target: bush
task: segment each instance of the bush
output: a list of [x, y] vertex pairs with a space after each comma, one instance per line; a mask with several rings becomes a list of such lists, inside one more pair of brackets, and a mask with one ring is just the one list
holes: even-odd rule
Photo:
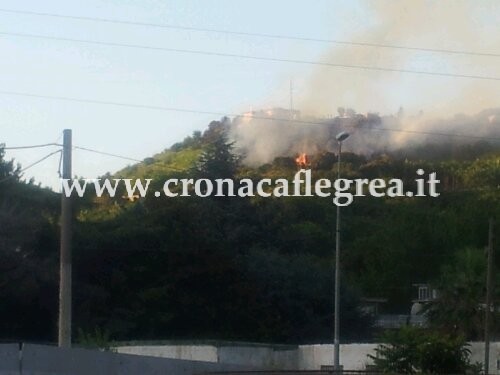
[[384, 372], [410, 374], [415, 373], [438, 374], [460, 374], [472, 369], [473, 367], [470, 363], [470, 351], [464, 338], [459, 336], [452, 337], [452, 336], [429, 332], [419, 328], [413, 327], [404, 327], [397, 331], [386, 332], [383, 337], [384, 343], [379, 345], [376, 350], [376, 356], [368, 355], [374, 362], [377, 369]]
[[110, 335], [109, 331], [100, 329], [97, 326], [93, 332], [86, 332], [82, 329], [78, 329], [78, 333], [77, 344], [83, 348], [92, 349], [99, 349], [105, 351], [111, 351], [111, 344]]

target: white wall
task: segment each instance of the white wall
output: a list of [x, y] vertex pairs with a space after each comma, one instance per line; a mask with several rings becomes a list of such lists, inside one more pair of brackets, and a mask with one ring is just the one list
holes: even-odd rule
[[246, 363], [248, 366], [257, 367], [268, 369], [296, 369], [298, 365], [296, 349], [282, 350], [277, 350], [270, 346], [222, 346], [218, 348], [218, 357], [220, 363], [226, 363], [235, 364]]
[[[497, 360], [500, 360], [500, 342], [491, 342], [490, 345], [490, 351], [489, 364], [490, 362], [489, 370], [489, 374], [500, 374], [500, 372], [497, 368]], [[471, 342], [469, 348], [471, 351], [471, 363], [478, 362], [483, 363], [484, 359], [484, 342]]]
[[[306, 345], [300, 346], [298, 351], [299, 363], [299, 369], [308, 370], [319, 370], [322, 365], [333, 365], [333, 345], [329, 344], [324, 344], [320, 345]], [[374, 354], [374, 350], [377, 346], [377, 344], [340, 344], [340, 364], [343, 365], [345, 370], [361, 370], [365, 369], [366, 365], [372, 363], [367, 354]]]
[[[118, 353], [137, 354], [158, 357], [204, 361], [243, 365], [268, 369], [282, 369], [319, 370], [322, 365], [333, 365], [333, 345], [329, 344], [307, 345], [302, 345], [296, 348], [276, 348], [270, 345], [256, 345], [248, 346], [235, 344], [231, 346], [199, 345], [126, 346], [117, 348]], [[373, 363], [367, 355], [373, 353], [378, 344], [341, 344], [340, 349], [340, 358], [345, 370], [364, 370], [367, 364]], [[490, 344], [490, 374], [500, 374], [497, 368], [497, 359], [500, 359], [500, 342], [495, 342]], [[472, 342], [470, 348], [472, 362], [484, 362], [484, 342]]]
[[217, 348], [215, 346], [207, 345], [150, 345], [146, 346], [124, 346], [116, 348], [118, 353], [140, 355], [167, 358], [202, 361], [211, 362], [218, 362]]
[[[224, 363], [239, 364], [270, 369], [320, 369], [321, 365], [332, 365], [333, 345], [304, 345], [297, 348], [279, 349], [268, 346], [243, 346], [229, 346], [195, 345], [125, 346], [115, 348], [119, 353], [123, 353], [168, 358], [195, 360]], [[362, 370], [370, 361], [366, 354], [372, 353], [377, 344], [349, 344], [340, 346], [341, 362], [346, 370]]]

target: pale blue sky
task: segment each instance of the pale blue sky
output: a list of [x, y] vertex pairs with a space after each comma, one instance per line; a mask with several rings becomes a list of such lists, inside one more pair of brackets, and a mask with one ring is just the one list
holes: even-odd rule
[[[293, 77], [297, 97], [313, 87], [308, 83], [315, 75], [313, 66], [248, 60], [79, 44], [68, 42], [0, 36], [0, 90], [79, 98], [235, 113], [263, 107], [289, 106], [289, 79]], [[272, 34], [291, 35], [327, 39], [350, 39], [354, 34], [367, 33], [382, 21], [374, 16], [370, 1], [324, 1], [156, 0], [84, 0], [5, 1], [0, 1], [0, 8], [134, 21]], [[0, 95], [0, 141], [12, 146], [43, 143], [56, 141], [64, 128], [73, 128], [74, 144], [140, 159], [161, 151], [196, 130], [203, 130], [214, 116], [148, 110]], [[5, 13], [0, 12], [0, 32], [15, 32], [154, 46], [318, 61], [330, 53], [333, 46], [323, 43], [291, 41], [184, 31]], [[122, 168], [127, 161], [74, 150], [73, 174], [89, 178]], [[57, 186], [58, 157], [54, 157], [27, 172], [26, 177], [33, 176], [45, 185]], [[48, 153], [51, 149], [8, 151], [7, 156], [27, 165]], [[385, 40], [379, 42], [406, 42], [395, 35], [384, 35]], [[395, 101], [385, 109], [397, 109], [402, 103]], [[462, 46], [450, 35], [452, 46]], [[409, 92], [395, 92], [392, 97], [396, 98]], [[420, 68], [418, 61], [405, 66]], [[446, 40], [441, 40], [437, 47], [447, 46]], [[493, 20], [489, 20], [483, 28], [491, 27]], [[345, 71], [351, 75], [364, 74], [354, 71]], [[428, 60], [421, 65], [428, 66]]]

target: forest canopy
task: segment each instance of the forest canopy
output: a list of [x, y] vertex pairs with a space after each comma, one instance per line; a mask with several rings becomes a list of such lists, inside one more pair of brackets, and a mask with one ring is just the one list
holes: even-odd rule
[[[223, 339], [269, 342], [298, 343], [331, 341], [333, 315], [333, 286], [335, 209], [330, 198], [312, 197], [190, 197], [171, 199], [149, 196], [131, 201], [119, 194], [97, 198], [89, 192], [84, 198], [74, 200], [74, 328], [83, 332], [103, 331], [113, 340], [152, 339]], [[341, 339], [345, 341], [370, 341], [377, 334], [372, 316], [362, 306], [366, 298], [381, 298], [387, 301], [381, 308], [384, 313], [408, 314], [415, 296], [414, 283], [433, 283], [446, 291], [446, 299], [453, 295], [450, 275], [460, 263], [462, 252], [485, 248], [489, 216], [500, 217], [500, 145], [480, 141], [455, 145], [447, 142], [372, 154], [342, 153], [341, 176], [354, 179], [401, 179], [406, 183], [414, 182], [416, 169], [432, 170], [440, 181], [438, 198], [421, 197], [375, 198], [367, 196], [357, 198], [352, 205], [343, 208], [342, 239]], [[57, 314], [58, 246], [59, 195], [24, 180], [13, 162], [4, 160], [3, 150], [0, 154], [0, 180], [0, 206], [0, 339], [55, 341]], [[294, 156], [278, 156], [271, 162], [253, 167], [242, 163], [242, 156], [228, 139], [228, 119], [212, 122], [205, 132], [198, 132], [160, 153], [108, 176], [116, 178], [153, 178], [159, 191], [165, 179], [205, 178], [212, 180], [216, 178], [257, 181], [264, 178], [292, 180], [298, 169]], [[309, 155], [309, 165], [316, 179], [336, 180], [336, 152], [323, 150]], [[476, 284], [471, 286], [464, 280], [462, 288], [474, 287], [473, 306], [482, 297]], [[473, 338], [476, 330], [467, 325], [463, 332]], [[434, 312], [438, 325], [440, 313]]]

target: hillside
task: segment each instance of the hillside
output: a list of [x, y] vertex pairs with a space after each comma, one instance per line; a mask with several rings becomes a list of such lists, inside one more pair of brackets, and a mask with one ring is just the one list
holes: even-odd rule
[[[208, 198], [186, 197], [173, 199], [148, 197], [132, 203], [122, 198], [103, 200], [80, 217], [79, 253], [80, 299], [88, 308], [77, 317], [84, 328], [106, 327], [115, 338], [216, 338], [284, 342], [315, 342], [329, 339], [332, 309], [335, 209], [330, 199], [314, 197], [262, 198]], [[360, 197], [350, 206], [343, 209], [343, 302], [342, 335], [345, 340], [370, 339], [375, 332], [371, 327], [370, 319], [359, 311], [361, 298], [385, 298], [384, 311], [390, 313], [408, 313], [415, 294], [414, 283], [438, 282], [444, 265], [452, 263], [455, 256], [464, 248], [482, 249], [485, 245], [488, 217], [499, 213], [500, 150], [496, 144], [482, 141], [453, 143], [425, 144], [367, 155], [346, 152], [343, 157], [342, 175], [349, 178], [401, 178], [410, 184], [417, 168], [435, 172], [441, 181], [439, 198], [396, 199]], [[116, 177], [153, 178], [158, 189], [165, 178], [219, 177], [214, 171], [203, 171], [200, 161], [217, 139], [229, 131], [227, 120], [212, 122], [204, 134], [196, 133], [161, 153], [116, 173]], [[291, 178], [298, 170], [294, 155], [277, 157], [271, 162], [255, 167], [247, 166], [234, 160], [219, 160], [218, 172], [234, 169], [234, 178]], [[309, 162], [315, 178], [336, 178], [336, 155], [328, 150], [309, 155]], [[123, 322], [117, 326], [116, 316]]]
[[[88, 333], [104, 332], [116, 340], [149, 339], [227, 339], [268, 342], [297, 343], [330, 341], [332, 327], [335, 208], [330, 198], [309, 197], [253, 198], [187, 197], [157, 198], [152, 195], [132, 201], [122, 196], [97, 198], [90, 193], [84, 199], [76, 200], [74, 250], [74, 327]], [[343, 208], [341, 340], [370, 340], [378, 332], [372, 327], [373, 317], [363, 314], [362, 298], [387, 298], [382, 308], [385, 313], [408, 313], [415, 294], [413, 283], [441, 282], [445, 266], [452, 266], [464, 249], [473, 248], [479, 255], [486, 243], [488, 217], [500, 214], [500, 145], [488, 141], [447, 142], [425, 143], [369, 153], [343, 152], [342, 176], [349, 178], [400, 178], [411, 185], [418, 168], [435, 172], [441, 181], [439, 198], [385, 198], [357, 197], [352, 205]], [[297, 171], [296, 154], [279, 156], [258, 166], [242, 163], [242, 157], [225, 140], [232, 128], [227, 119], [211, 122], [205, 133], [198, 132], [158, 154], [115, 173], [112, 177], [135, 178], [153, 178], [153, 188], [160, 188], [166, 178], [224, 177], [260, 179], [266, 177], [291, 179]], [[29, 274], [43, 273], [45, 278], [26, 287], [29, 291], [20, 302], [12, 296], [14, 285], [2, 290], [2, 299], [15, 308], [1, 310], [2, 337], [25, 337], [25, 328], [12, 326], [17, 308], [27, 312], [25, 321], [36, 324], [41, 308], [47, 315], [48, 326], [31, 337], [46, 341], [54, 340], [56, 314], [55, 291], [57, 248], [55, 219], [52, 215], [42, 215], [51, 237], [31, 246], [40, 263], [21, 264], [23, 284], [29, 282]], [[307, 155], [314, 178], [336, 179], [336, 149], [324, 149]], [[32, 297], [41, 286], [49, 290], [51, 296], [43, 307]], [[35, 191], [33, 196], [41, 196], [42, 191]], [[44, 267], [50, 259], [52, 266]]]

